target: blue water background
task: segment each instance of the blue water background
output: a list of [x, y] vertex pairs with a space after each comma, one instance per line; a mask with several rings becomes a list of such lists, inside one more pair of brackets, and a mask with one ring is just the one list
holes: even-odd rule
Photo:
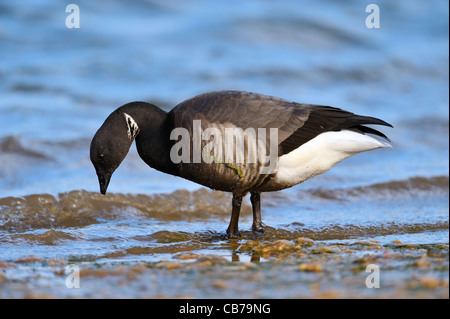
[[[45, 193], [55, 194], [77, 189], [98, 191], [97, 179], [89, 160], [89, 141], [109, 113], [122, 104], [136, 100], [148, 101], [169, 109], [181, 101], [197, 94], [212, 90], [235, 89], [259, 92], [301, 102], [336, 106], [358, 113], [382, 118], [396, 127], [382, 130], [392, 139], [394, 148], [361, 154], [347, 160], [325, 175], [307, 182], [306, 187], [346, 187], [407, 179], [414, 176], [426, 177], [448, 175], [449, 153], [448, 125], [449, 119], [448, 1], [377, 1], [380, 11], [380, 28], [366, 28], [366, 6], [374, 1], [185, 1], [77, 1], [80, 11], [80, 29], [66, 28], [65, 2], [41, 0], [1, 2], [0, 8], [0, 197]], [[196, 189], [199, 185], [149, 169], [138, 157], [133, 147], [130, 154], [113, 177], [108, 191], [127, 193], [152, 193], [169, 192], [179, 188]]]

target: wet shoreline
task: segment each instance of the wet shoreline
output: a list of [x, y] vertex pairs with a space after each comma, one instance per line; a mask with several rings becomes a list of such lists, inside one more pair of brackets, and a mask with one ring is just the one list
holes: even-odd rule
[[[189, 250], [172, 254], [172, 258], [155, 262], [143, 262], [138, 260], [99, 260], [94, 262], [59, 259], [48, 259], [37, 256], [25, 256], [11, 262], [0, 261], [0, 298], [201, 298], [374, 298], [448, 298], [448, 277], [449, 265], [448, 244], [404, 244], [398, 241], [383, 245], [376, 241], [359, 241], [351, 243], [326, 243], [300, 237], [295, 240], [230, 240], [228, 244], [235, 254], [229, 255], [193, 252]], [[369, 265], [376, 265], [379, 270], [379, 287], [368, 288], [366, 281], [371, 272]], [[78, 267], [80, 288], [68, 288], [66, 284], [71, 271], [69, 265]]]
[[[300, 191], [303, 203], [315, 207], [311, 216], [303, 215], [303, 222], [297, 222], [282, 203], [292, 194], [275, 193], [266, 197], [274, 203], [265, 211], [268, 221], [263, 234], [255, 235], [249, 230], [251, 212], [249, 206], [245, 206], [240, 239], [227, 240], [224, 230], [229, 216], [229, 195], [204, 189], [192, 192], [181, 190], [168, 194], [144, 195], [122, 194], [101, 195], [85, 191], [75, 191], [58, 195], [40, 194], [0, 199], [1, 228], [0, 233], [0, 298], [239, 298], [448, 298], [448, 276], [449, 268], [448, 235], [449, 222], [444, 201], [448, 198], [448, 178], [438, 177], [426, 179], [416, 178], [411, 180], [336, 191], [332, 197], [319, 190]], [[412, 192], [417, 194], [419, 209], [431, 199], [442, 212], [425, 218], [412, 214], [409, 203], [405, 208], [410, 219], [388, 220], [383, 209], [374, 218], [355, 220], [351, 223], [349, 208], [365, 212], [369, 209], [376, 213], [376, 204], [389, 196], [388, 205], [409, 202]], [[326, 212], [330, 204], [339, 215], [339, 205], [343, 206], [344, 222], [338, 220], [314, 223], [321, 213], [325, 219], [333, 216]], [[379, 270], [380, 288], [367, 288], [366, 279], [374, 264]], [[68, 288], [66, 284], [73, 266], [78, 269], [80, 288]], [[275, 223], [273, 219], [282, 216], [282, 209], [289, 217]], [[364, 201], [368, 207], [364, 210], [359, 206]], [[348, 203], [341, 203], [345, 196]]]

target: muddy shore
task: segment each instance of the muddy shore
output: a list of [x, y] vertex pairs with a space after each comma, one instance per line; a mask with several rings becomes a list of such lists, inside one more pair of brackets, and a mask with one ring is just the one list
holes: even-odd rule
[[[231, 255], [221, 254], [203, 254], [199, 251], [185, 251], [173, 254], [171, 258], [154, 262], [143, 262], [138, 259], [132, 260], [83, 261], [59, 259], [48, 259], [35, 255], [24, 256], [12, 262], [0, 261], [0, 298], [220, 298], [449, 298], [448, 280], [449, 268], [448, 244], [403, 244], [398, 240], [386, 245], [375, 241], [341, 242], [337, 243], [323, 242], [301, 237], [294, 240], [259, 240], [247, 239], [223, 241], [222, 248], [232, 251]], [[75, 274], [79, 276], [79, 288], [76, 288]], [[375, 267], [380, 271], [376, 275]]]

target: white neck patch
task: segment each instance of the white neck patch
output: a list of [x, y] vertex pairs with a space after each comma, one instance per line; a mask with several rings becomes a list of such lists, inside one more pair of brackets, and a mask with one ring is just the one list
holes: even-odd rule
[[127, 113], [123, 113], [127, 124], [127, 131], [128, 137], [130, 141], [133, 141], [139, 132], [139, 128], [137, 124], [133, 118], [128, 114]]

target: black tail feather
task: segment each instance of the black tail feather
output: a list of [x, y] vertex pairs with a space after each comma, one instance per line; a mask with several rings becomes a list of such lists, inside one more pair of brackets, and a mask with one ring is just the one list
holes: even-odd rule
[[394, 127], [392, 125], [380, 119], [374, 117], [358, 115], [338, 108], [316, 105], [312, 107], [308, 118], [303, 125], [287, 138], [280, 143], [282, 154], [286, 154], [320, 134], [328, 131], [353, 130], [357, 131], [363, 134], [367, 133], [376, 135], [386, 139], [389, 143], [391, 141], [382, 133], [369, 127], [363, 126], [364, 125], [381, 125], [390, 127]]
[[[353, 127], [353, 128], [358, 130], [364, 133], [373, 134], [381, 137], [385, 139], [390, 142], [391, 142], [389, 138], [386, 135], [379, 131], [372, 128], [361, 125], [360, 125]], [[393, 127], [390, 125], [386, 125], [391, 127]]]
[[391, 124], [384, 121], [380, 119], [373, 117], [356, 115], [352, 118], [353, 121], [357, 121], [359, 125], [369, 124], [382, 125], [390, 127], [394, 127]]

